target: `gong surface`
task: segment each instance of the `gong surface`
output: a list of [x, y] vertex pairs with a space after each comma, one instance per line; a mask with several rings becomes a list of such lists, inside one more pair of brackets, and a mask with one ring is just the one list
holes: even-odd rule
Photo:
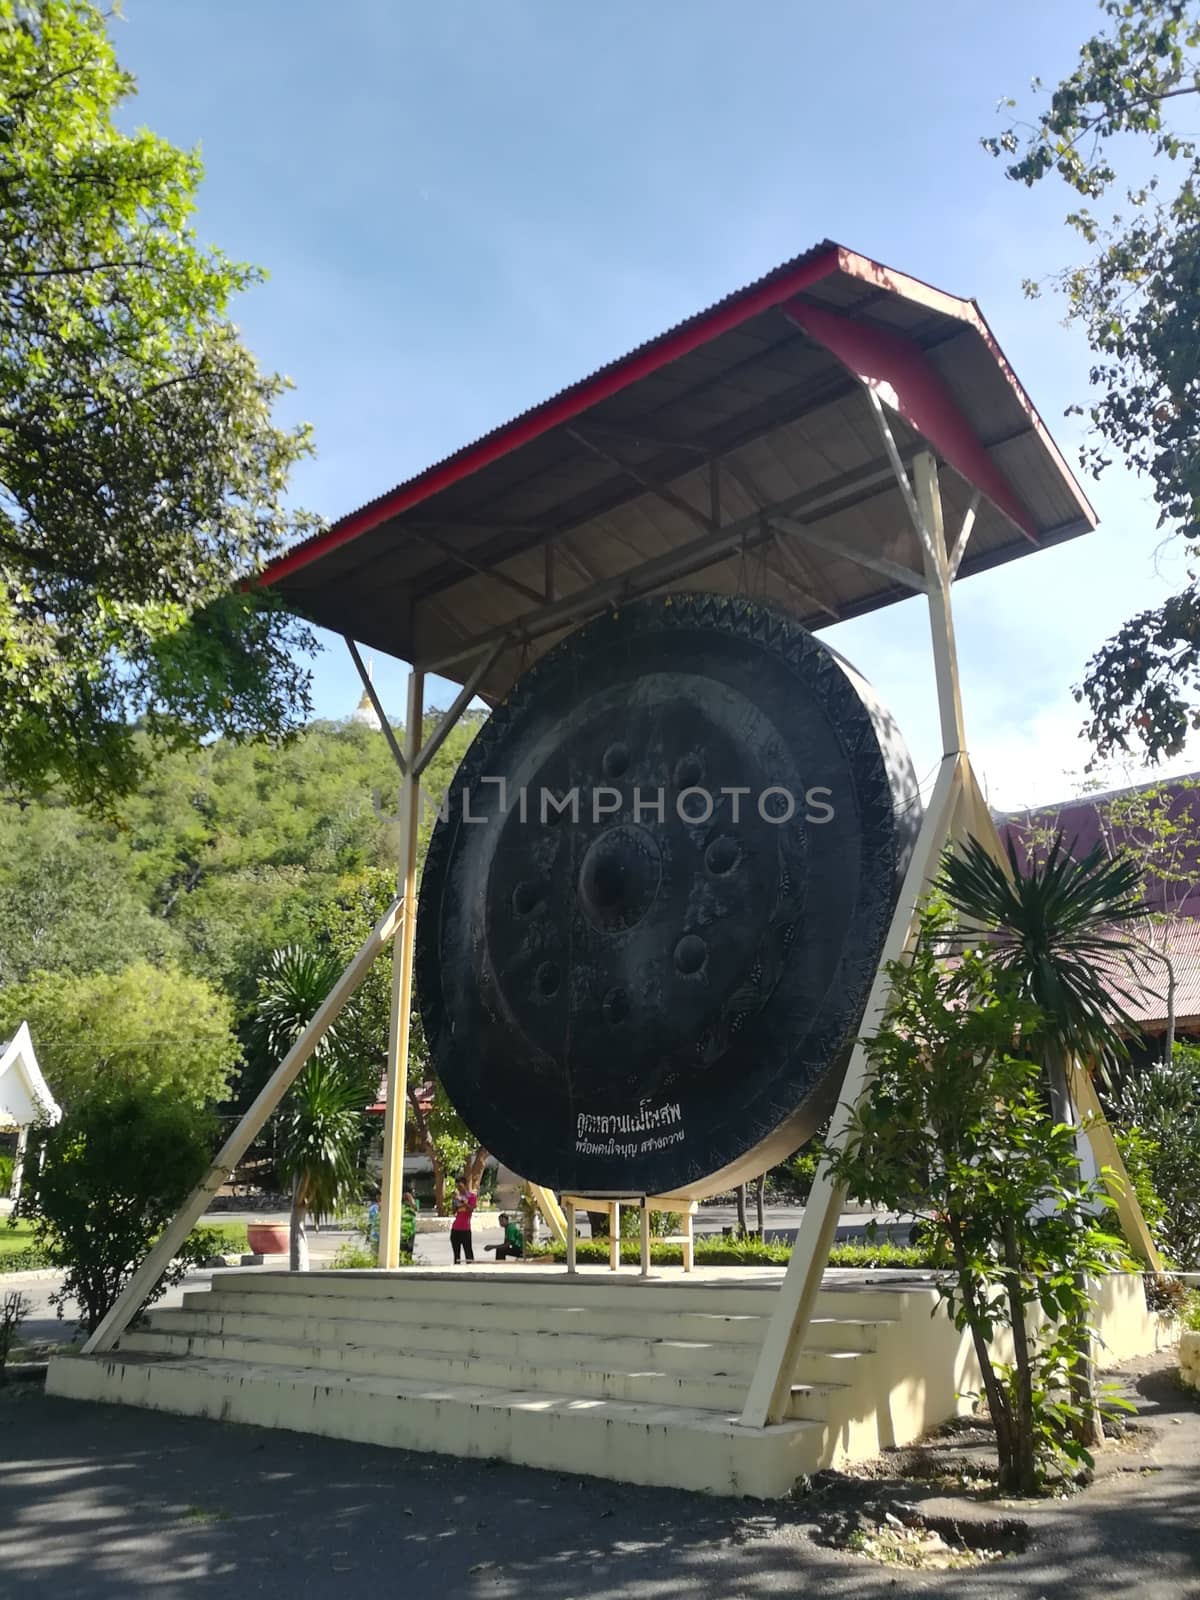
[[700, 1193], [744, 1179], [797, 1148], [830, 1109], [864, 1005], [921, 813], [915, 775], [896, 728], [854, 670], [790, 619], [744, 600], [691, 594], [635, 602], [580, 629], [523, 676], [473, 741], [443, 802], [422, 875], [415, 969], [426, 1038], [449, 1096], [480, 1143], [524, 1178], [568, 1193]]

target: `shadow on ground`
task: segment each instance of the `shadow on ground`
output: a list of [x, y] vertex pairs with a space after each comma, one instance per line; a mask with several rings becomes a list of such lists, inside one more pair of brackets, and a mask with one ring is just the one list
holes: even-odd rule
[[1200, 1595], [1200, 1499], [1196, 1479], [1200, 1415], [1165, 1371], [1137, 1377], [1140, 1404], [1158, 1432], [1149, 1454], [1130, 1453], [1121, 1470], [1071, 1502], [1032, 1508], [1032, 1549], [1009, 1561], [970, 1572], [918, 1573], [880, 1567], [813, 1542], [822, 1512], [819, 1495], [766, 1505], [615, 1485], [492, 1463], [428, 1457], [300, 1435], [57, 1400], [23, 1384], [0, 1394], [0, 1593], [8, 1600], [59, 1594], [80, 1600], [114, 1597], [276, 1596], [307, 1600], [375, 1594], [481, 1600], [754, 1600], [817, 1590], [831, 1597], [928, 1593], [982, 1597], [1131, 1595], [1154, 1600]]

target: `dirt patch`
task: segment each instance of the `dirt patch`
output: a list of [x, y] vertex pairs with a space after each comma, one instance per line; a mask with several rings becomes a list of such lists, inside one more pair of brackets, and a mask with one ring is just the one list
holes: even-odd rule
[[898, 1511], [886, 1511], [878, 1518], [865, 1509], [848, 1519], [843, 1515], [833, 1515], [817, 1536], [824, 1542], [882, 1564], [929, 1570], [957, 1570], [993, 1563], [1024, 1552], [1030, 1545], [1029, 1525], [1016, 1518], [964, 1520], [948, 1516], [925, 1515], [914, 1506], [900, 1506]]

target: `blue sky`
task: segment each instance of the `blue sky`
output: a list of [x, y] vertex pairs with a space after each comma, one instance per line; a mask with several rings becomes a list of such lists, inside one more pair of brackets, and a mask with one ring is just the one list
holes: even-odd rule
[[[1014, 0], [991, 8], [936, 0], [851, 0], [839, 6], [720, 0], [605, 0], [605, 4], [372, 0], [128, 0], [113, 36], [141, 91], [126, 118], [202, 151], [207, 170], [197, 227], [202, 238], [269, 269], [269, 282], [243, 298], [236, 315], [258, 358], [295, 379], [287, 411], [315, 424], [319, 457], [296, 474], [296, 500], [333, 519], [489, 428], [826, 236], [958, 294], [974, 296], [1070, 460], [1080, 433], [1063, 409], [1086, 396], [1088, 352], [1053, 300], [1026, 301], [1020, 280], [1068, 264], [1078, 252], [1062, 221], [1069, 196], [1051, 183], [1031, 192], [1008, 183], [977, 141], [998, 126], [997, 99], [1062, 75], [1100, 19], [1092, 0]], [[1155, 518], [1144, 486], [1116, 472], [1085, 486], [1103, 518], [1098, 534], [963, 584], [955, 599], [969, 741], [994, 803], [1013, 807], [1070, 793], [1088, 755], [1070, 691], [1088, 656], [1132, 611], [1161, 599], [1181, 570], [1178, 558], [1156, 559]], [[898, 717], [923, 775], [939, 754], [924, 615], [916, 599], [825, 634], [870, 677]], [[357, 700], [357, 680], [338, 640], [316, 663], [317, 713], [344, 716]], [[404, 668], [379, 657], [375, 676], [388, 709], [402, 712]]]

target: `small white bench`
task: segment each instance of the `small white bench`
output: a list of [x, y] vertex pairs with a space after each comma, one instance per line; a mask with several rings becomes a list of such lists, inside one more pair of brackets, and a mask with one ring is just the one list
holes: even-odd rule
[[640, 1210], [640, 1274], [644, 1277], [649, 1275], [651, 1248], [650, 1217], [652, 1212], [682, 1214], [683, 1233], [665, 1236], [662, 1242], [681, 1242], [683, 1249], [683, 1265], [685, 1273], [692, 1273], [694, 1265], [694, 1220], [698, 1207], [697, 1202], [662, 1196], [593, 1196], [563, 1195], [562, 1204], [566, 1215], [567, 1270], [570, 1275], [577, 1271], [576, 1250], [576, 1209], [606, 1213], [609, 1220], [609, 1269], [616, 1272], [620, 1264], [620, 1214], [622, 1205], [634, 1205]]

